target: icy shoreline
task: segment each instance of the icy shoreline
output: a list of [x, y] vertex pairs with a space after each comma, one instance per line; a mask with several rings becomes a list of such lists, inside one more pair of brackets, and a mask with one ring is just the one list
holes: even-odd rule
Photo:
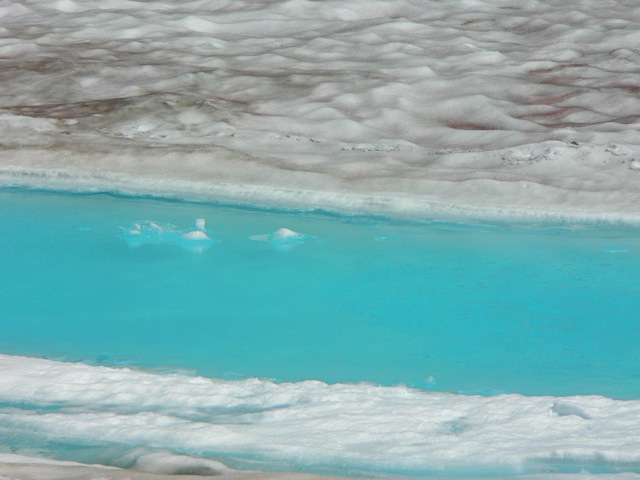
[[322, 479], [326, 480], [337, 479], [342, 477], [330, 477], [301, 473], [289, 473], [275, 472], [271, 473], [231, 471], [225, 473], [213, 474], [154, 473], [94, 465], [88, 465], [71, 462], [62, 462], [8, 454], [0, 454], [0, 480], [173, 480], [197, 480], [214, 477], [224, 480], [318, 480]]
[[417, 218], [492, 218], [640, 222], [640, 146], [637, 138], [639, 122], [637, 28], [640, 9], [630, 2], [573, 2], [569, 5], [552, 0], [537, 0], [521, 4], [492, 0], [473, 1], [454, 7], [444, 2], [401, 0], [396, 2], [276, 0], [204, 3], [192, 0], [176, 4], [115, 0], [79, 2], [64, 0], [47, 4], [30, 2], [0, 6], [0, 58], [4, 91], [0, 92], [0, 184], [75, 191], [106, 191], [290, 208], [385, 214]]
[[[17, 356], [0, 355], [3, 374], [0, 385], [6, 405], [2, 423], [21, 435], [39, 435], [52, 441], [71, 441], [106, 449], [100, 456], [104, 463], [158, 473], [198, 473], [233, 476], [241, 473], [215, 460], [176, 454], [171, 451], [216, 452], [224, 463], [225, 455], [241, 459], [240, 468], [274, 471], [284, 467], [300, 471], [320, 470], [363, 476], [404, 471], [410, 478], [422, 475], [489, 476], [528, 478], [547, 472], [565, 479], [582, 469], [592, 472], [635, 472], [638, 466], [637, 438], [633, 426], [640, 404], [638, 400], [616, 400], [595, 395], [564, 397], [508, 395], [484, 396], [421, 391], [403, 387], [383, 387], [367, 384], [327, 384], [316, 381], [277, 383], [260, 379], [226, 380], [170, 374], [161, 375], [127, 368], [100, 367]], [[48, 461], [0, 455], [3, 464]], [[35, 475], [40, 467], [21, 467], [27, 478], [61, 478]], [[145, 446], [113, 452], [109, 445]], [[30, 449], [15, 454], [31, 456]], [[620, 478], [639, 478], [632, 473]]]
[[640, 173], [640, 147], [630, 146], [580, 144], [576, 145], [553, 141], [492, 151], [472, 152], [425, 153], [430, 160], [421, 166], [389, 165], [383, 171], [349, 172], [358, 168], [357, 154], [353, 164], [310, 167], [304, 171], [279, 159], [242, 154], [222, 147], [118, 145], [74, 144], [43, 147], [4, 148], [0, 157], [0, 186], [14, 186], [75, 192], [105, 192], [300, 210], [322, 210], [350, 214], [378, 214], [410, 219], [491, 220], [543, 220], [577, 222], [640, 223], [640, 190], [636, 187]]
[[[0, 480], [199, 480], [213, 477], [200, 475], [185, 475], [157, 474], [106, 467], [78, 464], [70, 462], [41, 461], [27, 457], [0, 454]], [[214, 476], [222, 480], [348, 480], [349, 477], [321, 476], [311, 474], [287, 472], [238, 472]], [[640, 474], [624, 473], [618, 474], [586, 474], [558, 474], [526, 475], [514, 477], [500, 476], [502, 480], [514, 479], [521, 480], [583, 480], [587, 478], [591, 480], [640, 480]], [[472, 477], [452, 477], [460, 480], [464, 480]], [[356, 477], [363, 479], [367, 477]]]

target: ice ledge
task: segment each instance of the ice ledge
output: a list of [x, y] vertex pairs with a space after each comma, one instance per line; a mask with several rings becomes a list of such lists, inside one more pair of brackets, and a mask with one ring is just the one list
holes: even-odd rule
[[[0, 480], [140, 480], [200, 480], [213, 477], [206, 475], [163, 474], [146, 472], [96, 465], [89, 465], [72, 462], [65, 462], [11, 454], [0, 454]], [[310, 474], [298, 473], [261, 472], [229, 470], [230, 471], [214, 476], [222, 480], [324, 480], [338, 479], [340, 477], [327, 477]]]
[[[59, 462], [15, 455], [0, 455], [0, 480], [149, 480], [200, 480], [213, 477], [204, 477], [200, 475], [182, 475], [156, 474], [101, 466], [78, 464], [71, 462]], [[349, 480], [342, 477], [321, 476], [312, 474], [289, 472], [235, 472], [214, 477], [223, 480]], [[547, 473], [515, 476], [500, 476], [501, 480], [515, 479], [520, 480], [583, 480], [587, 478], [591, 480], [640, 480], [640, 475], [631, 473], [605, 474], [587, 474]], [[454, 477], [460, 480], [470, 477]]]
[[403, 218], [460, 219], [544, 220], [640, 224], [640, 147], [617, 145], [568, 144], [563, 142], [545, 142], [492, 151], [475, 152], [422, 152], [422, 158], [400, 156], [382, 167], [379, 159], [366, 163], [366, 155], [339, 162], [326, 161], [303, 169], [295, 162], [267, 157], [259, 158], [220, 147], [167, 146], [151, 148], [117, 145], [64, 145], [0, 150], [0, 185], [77, 192], [109, 192], [279, 208], [307, 210], [317, 209], [350, 214], [380, 214]]

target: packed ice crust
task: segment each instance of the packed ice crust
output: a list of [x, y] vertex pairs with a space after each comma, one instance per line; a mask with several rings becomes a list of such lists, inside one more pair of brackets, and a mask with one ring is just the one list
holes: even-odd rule
[[103, 463], [158, 473], [194, 473], [228, 475], [234, 472], [215, 459], [197, 458], [210, 456], [244, 469], [311, 471], [330, 473], [421, 473], [456, 475], [506, 475], [592, 471], [635, 471], [640, 463], [639, 441], [635, 426], [640, 410], [640, 401], [621, 401], [597, 396], [555, 397], [527, 397], [519, 395], [471, 396], [414, 390], [404, 387], [383, 387], [367, 384], [327, 384], [316, 381], [280, 383], [257, 379], [229, 381], [172, 374], [162, 375], [123, 368], [109, 368], [0, 355], [0, 401], [6, 406], [0, 416], [0, 432], [7, 431], [23, 440], [13, 453], [21, 455], [32, 453], [27, 446], [46, 452], [46, 443], [38, 447], [37, 439], [89, 446], [101, 453]]
[[281, 206], [417, 216], [572, 217], [637, 221], [640, 216], [640, 144], [638, 139], [640, 8], [634, 1], [487, 0], [443, 1], [287, 0], [149, 2], [124, 0], [0, 2], [0, 183], [78, 190], [105, 190]]

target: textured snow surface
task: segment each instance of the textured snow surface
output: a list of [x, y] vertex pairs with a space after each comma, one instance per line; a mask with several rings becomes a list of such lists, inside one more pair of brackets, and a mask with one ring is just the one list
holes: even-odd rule
[[121, 0], [77, 1], [0, 1], [0, 184], [83, 190], [110, 190], [269, 205], [420, 216], [563, 216], [634, 220], [640, 218], [640, 148], [638, 139], [640, 8], [635, 1], [473, 0], [460, 1], [283, 0], [150, 2]]
[[211, 454], [235, 460], [241, 468], [252, 467], [250, 460], [261, 461], [262, 468], [325, 469], [330, 467], [338, 471], [393, 471], [506, 475], [586, 469], [612, 471], [638, 468], [640, 464], [640, 438], [637, 427], [640, 401], [620, 401], [597, 396], [563, 397], [527, 397], [518, 395], [470, 396], [414, 390], [404, 387], [382, 387], [365, 384], [327, 384], [316, 381], [280, 384], [258, 379], [228, 381], [178, 375], [160, 375], [133, 370], [99, 367], [12, 356], [0, 355], [0, 401], [5, 406], [0, 412], [0, 432], [9, 432], [13, 436], [40, 436], [49, 440], [105, 448], [118, 445], [130, 448], [122, 459], [111, 459], [110, 463], [170, 474], [176, 465], [213, 473], [229, 473], [225, 466], [215, 461], [153, 451], [180, 451], [188, 455]]

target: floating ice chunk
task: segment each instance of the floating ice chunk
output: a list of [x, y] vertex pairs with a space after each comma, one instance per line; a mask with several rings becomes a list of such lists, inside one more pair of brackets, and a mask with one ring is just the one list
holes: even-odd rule
[[182, 235], [182, 238], [186, 240], [197, 241], [202, 241], [202, 240], [206, 241], [211, 239], [207, 233], [203, 231], [199, 230], [193, 230]]
[[120, 227], [124, 238], [130, 246], [139, 246], [145, 244], [160, 243], [167, 232], [175, 229], [175, 227], [169, 224], [160, 224], [154, 221], [141, 221], [133, 223], [130, 227]]
[[206, 232], [206, 220], [203, 218], [197, 218], [195, 224], [195, 229], [185, 233], [182, 236], [183, 239], [198, 241], [207, 241], [212, 239]]
[[199, 251], [217, 242], [206, 232], [206, 222], [204, 218], [197, 218], [193, 229], [187, 230], [180, 229], [172, 224], [156, 222], [157, 221], [141, 221], [133, 223], [130, 227], [120, 227], [124, 238], [128, 245], [136, 247], [153, 244], [171, 244]]
[[304, 235], [287, 228], [281, 228], [269, 235], [269, 241], [273, 243], [298, 243], [304, 239]]
[[305, 234], [294, 231], [288, 228], [283, 227], [269, 234], [250, 235], [250, 240], [267, 242], [276, 247], [289, 247], [303, 243], [311, 237]]

